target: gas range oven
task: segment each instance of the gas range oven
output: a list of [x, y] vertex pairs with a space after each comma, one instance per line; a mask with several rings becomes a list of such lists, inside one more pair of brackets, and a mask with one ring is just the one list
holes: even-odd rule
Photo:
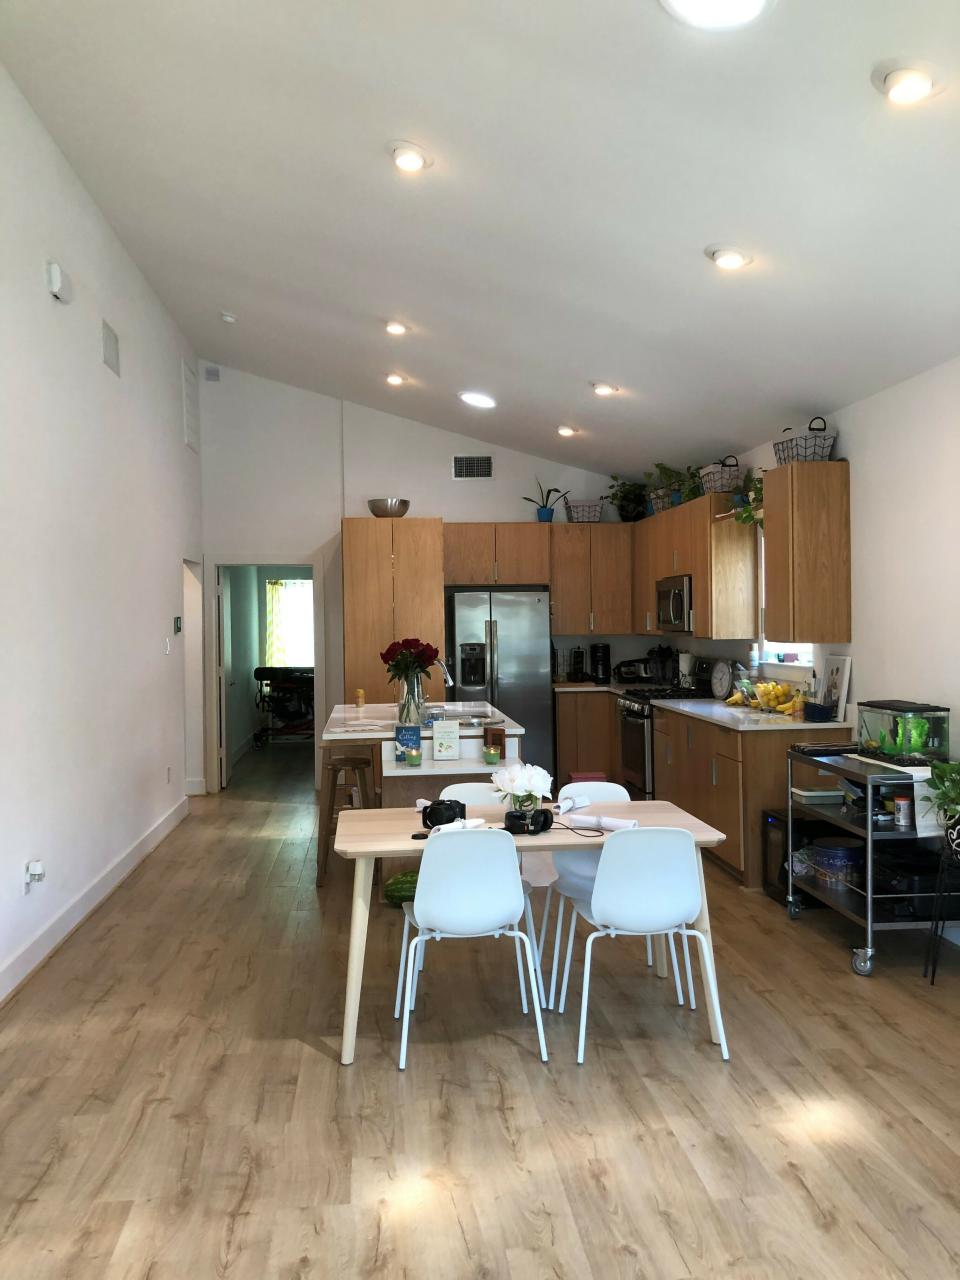
[[628, 689], [618, 696], [617, 705], [620, 722], [621, 756], [621, 772], [628, 789], [635, 798], [649, 800], [654, 798], [652, 719], [651, 703], [655, 700], [710, 698], [710, 694], [702, 690], [677, 687], [676, 685], [650, 683], [641, 687]]

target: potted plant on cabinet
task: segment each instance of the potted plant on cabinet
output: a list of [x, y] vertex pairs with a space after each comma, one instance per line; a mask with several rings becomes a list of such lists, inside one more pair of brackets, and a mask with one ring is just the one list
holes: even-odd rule
[[609, 488], [612, 502], [617, 510], [622, 522], [635, 522], [643, 518], [647, 504], [647, 487], [643, 482], [627, 480], [613, 474]]
[[762, 473], [755, 475], [749, 468], [740, 486], [732, 492], [735, 520], [744, 525], [755, 525], [762, 528], [764, 523], [763, 516], [763, 478]]
[[562, 491], [554, 487], [545, 490], [538, 478], [536, 481], [539, 492], [539, 498], [524, 497], [523, 500], [532, 503], [537, 509], [537, 520], [541, 522], [552, 522], [556, 505], [568, 495], [570, 491]]
[[679, 505], [682, 500], [682, 490], [687, 478], [685, 473], [658, 461], [655, 465], [655, 471], [646, 473], [646, 479], [651, 488], [651, 498], [654, 511], [659, 512], [665, 510], [672, 505]]

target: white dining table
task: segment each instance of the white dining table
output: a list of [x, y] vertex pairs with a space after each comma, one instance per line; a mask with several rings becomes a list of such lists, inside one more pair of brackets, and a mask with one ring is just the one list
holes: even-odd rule
[[[423, 829], [420, 814], [415, 808], [375, 809], [349, 809], [340, 810], [334, 842], [334, 852], [355, 864], [341, 1054], [341, 1064], [348, 1065], [354, 1060], [375, 859], [410, 859], [422, 852], [424, 841], [411, 838]], [[714, 848], [724, 841], [725, 835], [668, 801], [651, 801], [597, 804], [578, 810], [577, 814], [633, 819], [642, 827], [673, 827], [689, 831], [697, 845], [702, 907], [693, 925], [703, 933], [712, 956], [713, 948], [700, 848]], [[515, 837], [520, 855], [602, 845], [605, 833], [599, 832], [594, 841], [557, 823], [542, 835]], [[503, 808], [467, 805], [467, 817], [483, 819], [491, 828], [503, 826]], [[666, 947], [662, 936], [656, 940], [656, 969], [659, 977], [667, 977]], [[719, 1035], [710, 1009], [710, 1029], [712, 1041], [719, 1044]]]

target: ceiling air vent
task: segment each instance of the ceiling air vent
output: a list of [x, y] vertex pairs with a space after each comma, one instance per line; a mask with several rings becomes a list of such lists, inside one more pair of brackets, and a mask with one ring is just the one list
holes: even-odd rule
[[493, 475], [493, 460], [491, 455], [453, 455], [453, 479], [491, 479]]

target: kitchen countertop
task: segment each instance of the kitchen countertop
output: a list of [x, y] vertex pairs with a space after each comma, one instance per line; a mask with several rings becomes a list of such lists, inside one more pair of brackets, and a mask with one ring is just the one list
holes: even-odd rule
[[603, 685], [598, 685], [591, 682], [558, 682], [553, 684], [553, 691], [558, 694], [567, 693], [586, 693], [593, 692], [600, 693], [607, 692], [619, 695], [629, 689], [637, 686], [614, 683]]
[[[397, 703], [371, 704], [358, 708], [352, 704], [339, 704], [334, 707], [321, 735], [321, 741], [393, 740], [397, 724]], [[497, 728], [502, 728], [508, 737], [523, 735], [525, 731], [523, 727], [486, 702], [449, 702], [443, 704], [447, 719], [453, 719], [454, 715], [495, 717], [503, 721]], [[484, 727], [461, 725], [460, 738], [482, 738]], [[432, 728], [424, 727], [421, 734], [424, 739], [432, 739]]]
[[791, 717], [773, 713], [766, 713], [747, 708], [729, 706], [722, 702], [710, 699], [653, 699], [652, 706], [690, 716], [724, 728], [740, 731], [781, 731], [841, 729], [855, 729], [856, 725], [851, 721], [816, 723], [795, 720]]

